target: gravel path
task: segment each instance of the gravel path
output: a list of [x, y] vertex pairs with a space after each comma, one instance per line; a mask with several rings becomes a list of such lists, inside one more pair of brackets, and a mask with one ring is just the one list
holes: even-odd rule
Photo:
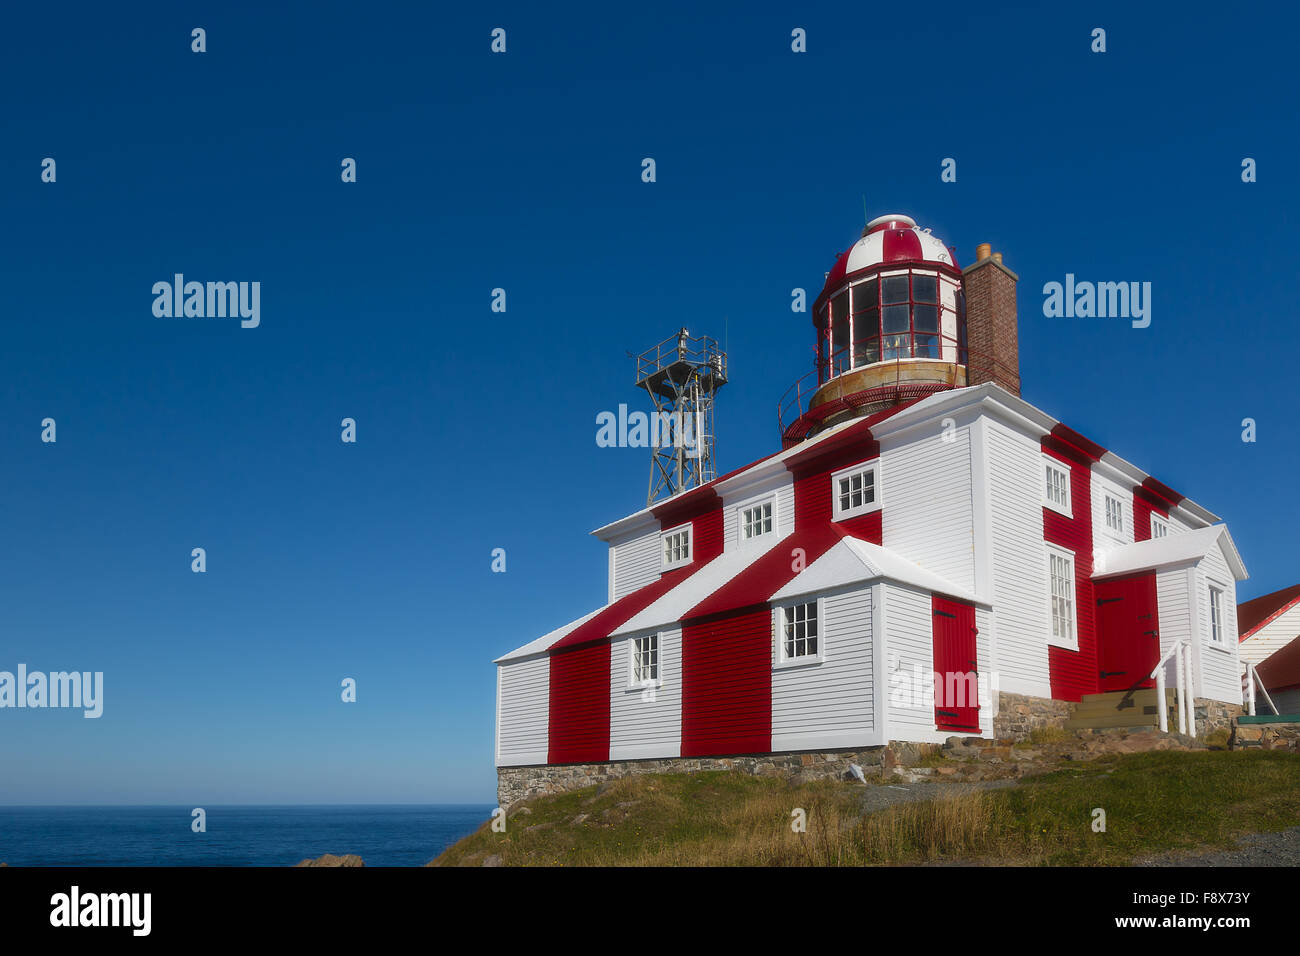
[[1185, 851], [1157, 855], [1135, 861], [1136, 866], [1161, 867], [1190, 866], [1201, 867], [1293, 867], [1300, 866], [1300, 826], [1281, 831], [1249, 835], [1237, 839], [1238, 848], [1229, 850]]

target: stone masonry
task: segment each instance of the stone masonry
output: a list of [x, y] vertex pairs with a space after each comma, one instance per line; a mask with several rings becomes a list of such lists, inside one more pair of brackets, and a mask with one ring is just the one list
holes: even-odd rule
[[1235, 725], [1228, 747], [1233, 750], [1251, 749], [1282, 750], [1300, 754], [1300, 723], [1251, 723]]
[[1197, 736], [1203, 737], [1220, 730], [1231, 732], [1236, 718], [1244, 713], [1243, 706], [1210, 699], [1196, 698], [1194, 704], [1194, 713], [1196, 724]]
[[1061, 728], [1070, 715], [1071, 707], [1070, 702], [1029, 696], [999, 691], [998, 712], [993, 721], [993, 737], [1020, 742], [1029, 740], [1033, 731], [1050, 727]]
[[910, 763], [930, 751], [924, 745], [892, 744], [890, 748], [876, 747], [860, 750], [750, 755], [720, 758], [675, 758], [611, 761], [606, 763], [498, 768], [498, 798], [500, 806], [505, 807], [524, 799], [574, 790], [637, 774], [684, 773], [717, 770], [728, 770], [756, 775], [789, 777], [794, 782], [851, 779], [850, 764], [856, 764], [867, 773], [880, 773], [883, 766]]

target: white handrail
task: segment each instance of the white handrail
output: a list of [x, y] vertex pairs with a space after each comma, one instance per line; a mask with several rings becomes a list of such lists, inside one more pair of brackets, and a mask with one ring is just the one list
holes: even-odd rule
[[[1247, 674], [1251, 680], [1250, 687], [1258, 686], [1259, 690], [1262, 691], [1264, 698], [1275, 715], [1279, 714], [1278, 709], [1268, 693], [1267, 689], [1259, 678], [1254, 663], [1247, 663]], [[1254, 694], [1252, 693], [1250, 702], [1250, 715], [1255, 717], [1254, 698]]]
[[1190, 663], [1191, 647], [1181, 639], [1174, 641], [1159, 661], [1149, 676], [1156, 679], [1158, 728], [1161, 733], [1168, 732], [1165, 672], [1165, 665], [1172, 658], [1175, 664], [1175, 682], [1178, 705], [1178, 729], [1181, 734], [1195, 735], [1195, 716], [1189, 712], [1187, 704], [1191, 698]]

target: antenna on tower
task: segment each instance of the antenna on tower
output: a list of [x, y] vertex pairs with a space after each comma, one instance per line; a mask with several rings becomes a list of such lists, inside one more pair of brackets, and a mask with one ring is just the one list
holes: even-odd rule
[[647, 505], [709, 482], [715, 478], [713, 411], [716, 392], [727, 383], [727, 355], [712, 338], [705, 336], [692, 337], [685, 327], [677, 333], [637, 357], [636, 385], [647, 392], [654, 406], [649, 435], [652, 458]]

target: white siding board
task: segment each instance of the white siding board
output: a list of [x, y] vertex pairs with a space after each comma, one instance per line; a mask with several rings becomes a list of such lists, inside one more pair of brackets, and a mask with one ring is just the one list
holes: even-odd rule
[[988, 440], [993, 585], [997, 656], [993, 664], [1001, 691], [1044, 697], [1051, 697], [1047, 642], [1050, 625], [1048, 618], [1048, 582], [1044, 556], [1041, 482], [1042, 458], [1041, 443], [994, 420], [987, 420]]
[[973, 592], [975, 586], [970, 425], [964, 425], [948, 433], [952, 440], [945, 442], [940, 431], [916, 433], [901, 443], [882, 443], [880, 466], [882, 514], [882, 542], [885, 547]]
[[[610, 694], [610, 760], [680, 757], [682, 696], [682, 634], [680, 626], [654, 632], [645, 632], [616, 639], [611, 643]], [[633, 637], [658, 632], [662, 686], [654, 688], [653, 699], [643, 699], [643, 689], [629, 687]]]
[[772, 751], [780, 751], [830, 747], [870, 746], [881, 742], [875, 731], [875, 699], [872, 589], [868, 587], [823, 595], [823, 617], [818, 624], [824, 659], [820, 664], [772, 669]]
[[1258, 664], [1300, 636], [1300, 604], [1297, 604], [1261, 628], [1240, 644], [1240, 657], [1243, 661]]
[[[1242, 697], [1240, 676], [1243, 669], [1238, 656], [1236, 612], [1236, 583], [1220, 545], [1216, 545], [1194, 569], [1199, 640], [1195, 641], [1198, 696], [1241, 705]], [[1223, 591], [1221, 608], [1224, 619], [1222, 623], [1225, 639], [1222, 645], [1212, 644], [1210, 637], [1209, 602], [1209, 588], [1212, 583]]]
[[660, 548], [660, 532], [657, 528], [611, 546], [614, 552], [613, 565], [614, 578], [613, 599], [617, 600], [655, 581], [660, 577], [662, 568], [662, 554]]
[[496, 762], [498, 766], [546, 764], [548, 755], [549, 693], [549, 657], [541, 656], [498, 664], [498, 726]]

